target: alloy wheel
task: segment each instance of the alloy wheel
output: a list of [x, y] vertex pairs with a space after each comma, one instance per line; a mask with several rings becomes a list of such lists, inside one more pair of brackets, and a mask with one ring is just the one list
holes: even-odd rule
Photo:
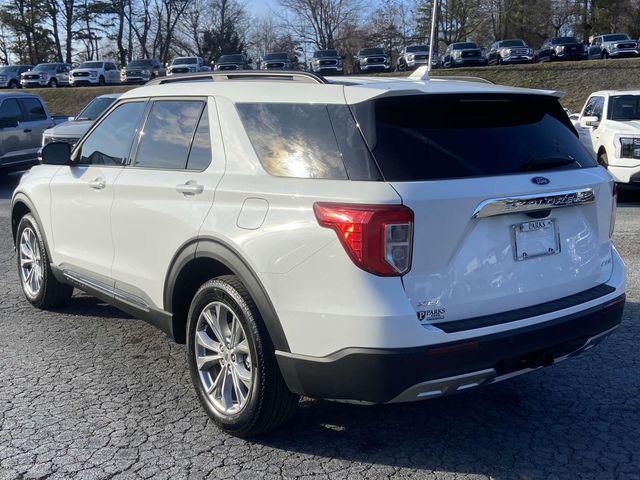
[[23, 230], [20, 239], [19, 249], [20, 269], [20, 273], [23, 286], [27, 294], [31, 297], [36, 297], [40, 291], [43, 281], [43, 261], [38, 241], [35, 233], [29, 226]]
[[240, 412], [247, 404], [253, 383], [252, 360], [246, 333], [242, 324], [232, 309], [223, 303], [217, 301], [209, 304], [205, 307], [198, 318], [195, 334], [195, 359], [201, 384], [214, 409], [222, 416], [228, 416]]

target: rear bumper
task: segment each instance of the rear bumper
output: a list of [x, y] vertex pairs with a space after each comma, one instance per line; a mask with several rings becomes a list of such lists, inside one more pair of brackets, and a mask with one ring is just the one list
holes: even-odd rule
[[326, 357], [310, 357], [281, 352], [277, 352], [278, 363], [288, 386], [294, 392], [314, 397], [370, 403], [382, 403], [412, 401], [444, 395], [503, 380], [564, 359], [590, 348], [603, 339], [617, 327], [621, 321], [625, 300], [624, 294], [600, 305], [546, 322], [454, 342], [402, 349], [347, 348]]

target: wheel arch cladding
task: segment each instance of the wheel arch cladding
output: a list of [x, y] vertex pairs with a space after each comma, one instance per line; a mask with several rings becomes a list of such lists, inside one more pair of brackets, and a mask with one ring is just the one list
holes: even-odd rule
[[263, 286], [255, 273], [243, 258], [230, 246], [216, 239], [208, 238], [202, 238], [192, 241], [183, 247], [175, 256], [169, 269], [165, 283], [164, 300], [164, 309], [173, 315], [173, 337], [179, 343], [184, 343], [186, 339], [186, 328], [188, 311], [193, 296], [201, 285], [211, 279], [222, 275], [233, 274], [237, 276], [251, 295], [258, 309], [269, 334], [272, 344], [276, 350], [290, 352], [287, 340], [276, 312]]

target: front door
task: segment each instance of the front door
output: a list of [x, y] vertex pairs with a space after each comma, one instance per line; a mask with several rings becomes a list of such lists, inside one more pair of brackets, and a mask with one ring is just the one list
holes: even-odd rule
[[30, 151], [28, 140], [28, 135], [23, 124], [24, 116], [17, 99], [13, 98], [5, 98], [0, 105], [0, 121], [2, 121], [4, 126], [0, 126], [0, 166], [5, 166], [23, 161], [29, 157]]
[[119, 104], [93, 129], [73, 154], [74, 165], [61, 167], [51, 182], [51, 211], [53, 235], [52, 257], [55, 263], [62, 268], [92, 281], [109, 282], [114, 251], [111, 230], [110, 214], [114, 196], [114, 183], [123, 170], [128, 160], [138, 124], [146, 105], [146, 101], [133, 101]]
[[42, 144], [42, 138], [44, 130], [53, 127], [54, 123], [48, 115], [40, 99], [35, 97], [26, 97], [19, 100], [24, 112], [24, 121], [21, 125], [26, 134], [29, 149], [31, 150], [33, 158], [36, 158], [38, 151]]

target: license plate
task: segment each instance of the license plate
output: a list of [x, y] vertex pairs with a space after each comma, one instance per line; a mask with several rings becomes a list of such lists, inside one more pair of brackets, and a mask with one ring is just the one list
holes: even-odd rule
[[560, 243], [557, 225], [555, 219], [545, 219], [543, 220], [535, 220], [516, 224], [511, 226], [512, 234], [512, 241], [514, 252], [514, 260], [519, 261], [549, 255], [554, 255], [560, 253]]

